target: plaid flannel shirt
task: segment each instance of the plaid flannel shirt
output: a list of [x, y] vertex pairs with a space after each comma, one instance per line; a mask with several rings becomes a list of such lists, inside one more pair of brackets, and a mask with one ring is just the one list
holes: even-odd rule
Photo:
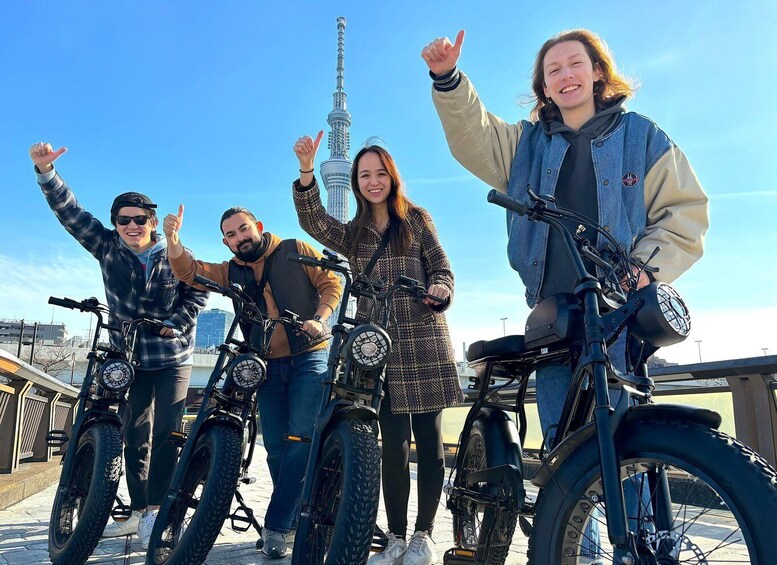
[[[145, 326], [140, 328], [135, 347], [135, 356], [142, 370], [157, 370], [180, 365], [191, 357], [195, 342], [196, 318], [207, 302], [208, 293], [190, 287], [176, 278], [168, 262], [166, 249], [155, 254], [149, 267], [150, 275], [147, 281], [143, 267], [133, 252], [123, 245], [116, 230], [108, 229], [96, 218], [79, 204], [70, 188], [55, 171], [38, 175], [38, 181], [49, 205], [62, 225], [100, 263], [111, 324], [145, 317], [165, 322], [180, 332], [180, 337], [166, 337]], [[113, 332], [109, 332], [112, 346], [120, 347], [120, 337]]]

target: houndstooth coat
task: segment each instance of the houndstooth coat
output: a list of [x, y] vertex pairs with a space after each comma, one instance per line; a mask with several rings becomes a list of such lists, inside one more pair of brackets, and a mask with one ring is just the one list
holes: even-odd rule
[[[389, 330], [393, 345], [386, 372], [386, 378], [393, 413], [424, 413], [438, 410], [457, 404], [463, 400], [454, 360], [454, 354], [444, 313], [440, 310], [435, 311], [423, 303], [415, 303], [406, 294], [396, 294]], [[413, 242], [405, 254], [398, 256], [387, 246], [370, 274], [371, 279], [379, 278], [391, 284], [400, 274], [415, 279], [427, 286], [438, 284], [447, 287], [453, 298], [454, 282], [449, 261], [440, 244], [430, 216], [424, 209], [416, 209], [408, 218], [413, 234]], [[322, 204], [317, 183], [304, 188], [295, 180], [293, 193], [295, 206], [301, 227], [314, 238], [328, 248], [344, 255], [361, 269], [365, 267], [380, 244], [382, 235], [370, 225], [353, 258], [352, 221], [344, 224], [327, 214]]]

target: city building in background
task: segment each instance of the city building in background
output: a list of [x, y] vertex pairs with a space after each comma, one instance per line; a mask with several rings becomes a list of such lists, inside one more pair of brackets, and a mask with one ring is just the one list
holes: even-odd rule
[[[19, 341], [21, 326], [24, 322], [24, 331], [22, 335], [22, 341], [25, 343], [31, 342], [35, 331], [35, 322], [20, 320], [0, 320], [0, 343], [13, 343]], [[54, 324], [38, 323], [37, 326], [36, 343], [40, 343], [49, 345], [60, 344], [67, 338], [67, 333], [66, 326], [61, 323]]]
[[198, 317], [197, 323], [196, 340], [195, 344], [196, 348], [204, 349], [224, 343], [228, 331], [231, 324], [234, 319], [234, 313], [219, 309], [211, 309], [202, 312]]

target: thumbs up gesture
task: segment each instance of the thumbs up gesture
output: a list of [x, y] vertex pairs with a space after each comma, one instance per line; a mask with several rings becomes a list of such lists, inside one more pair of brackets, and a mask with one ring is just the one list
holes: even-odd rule
[[183, 223], [184, 205], [180, 204], [177, 214], [169, 214], [165, 216], [163, 223], [163, 230], [166, 236], [170, 241], [170, 243], [177, 244], [179, 241], [178, 232], [181, 228]]
[[307, 135], [300, 137], [294, 145], [293, 150], [299, 161], [301, 170], [309, 170], [314, 168], [315, 157], [324, 133], [323, 130], [318, 132], [315, 140]]
[[454, 44], [446, 37], [437, 38], [424, 47], [421, 53], [421, 57], [423, 58], [430, 70], [435, 75], [443, 75], [454, 69], [460, 56], [465, 34], [465, 30], [460, 30], [457, 35]]
[[52, 169], [52, 163], [68, 149], [64, 147], [54, 151], [50, 143], [40, 142], [32, 145], [29, 149], [29, 154], [32, 160], [37, 167], [40, 173], [46, 173]]

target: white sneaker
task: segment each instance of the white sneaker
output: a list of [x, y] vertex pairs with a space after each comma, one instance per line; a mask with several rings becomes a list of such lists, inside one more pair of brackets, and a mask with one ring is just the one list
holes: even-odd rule
[[434, 543], [426, 531], [416, 531], [410, 539], [407, 546], [407, 550], [402, 561], [402, 565], [430, 565], [438, 563]]
[[137, 533], [141, 541], [141, 548], [147, 551], [150, 538], [158, 512], [158, 510], [151, 510], [144, 513], [138, 525]]
[[262, 530], [262, 539], [264, 543], [261, 550], [264, 554], [277, 559], [285, 557], [288, 551], [288, 539], [291, 532], [285, 534], [273, 531], [265, 527]]
[[396, 537], [392, 532], [387, 532], [388, 542], [386, 548], [381, 552], [373, 555], [367, 560], [367, 565], [402, 565], [404, 556], [407, 549], [407, 543], [403, 539]]
[[135, 534], [137, 532], [139, 522], [142, 516], [142, 512], [138, 511], [133, 511], [127, 520], [121, 521], [114, 521], [106, 525], [102, 535], [103, 538], [107, 538], [118, 537]]

